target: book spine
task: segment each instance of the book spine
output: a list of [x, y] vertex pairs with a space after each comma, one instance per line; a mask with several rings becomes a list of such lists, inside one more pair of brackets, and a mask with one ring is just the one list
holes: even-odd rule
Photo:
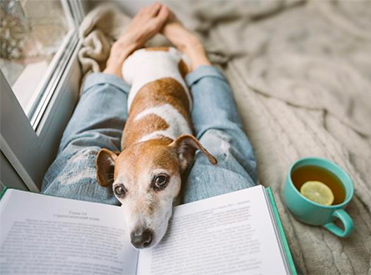
[[269, 196], [272, 206], [276, 220], [280, 235], [282, 244], [283, 244], [288, 262], [290, 268], [293, 275], [297, 275], [296, 267], [295, 266], [290, 249], [285, 235], [284, 230], [279, 214], [272, 191], [270, 187], [269, 186], [266, 190]]

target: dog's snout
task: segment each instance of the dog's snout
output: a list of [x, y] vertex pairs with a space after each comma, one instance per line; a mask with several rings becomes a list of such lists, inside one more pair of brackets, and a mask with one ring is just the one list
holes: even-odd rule
[[131, 234], [131, 241], [133, 245], [137, 248], [144, 248], [149, 247], [153, 239], [153, 231], [149, 229], [143, 229], [145, 230], [139, 229], [135, 229]]

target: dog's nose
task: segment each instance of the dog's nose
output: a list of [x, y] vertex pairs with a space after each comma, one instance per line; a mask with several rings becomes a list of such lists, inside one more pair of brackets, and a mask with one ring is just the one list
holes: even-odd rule
[[153, 232], [149, 229], [141, 230], [143, 229], [135, 229], [131, 234], [131, 241], [133, 245], [137, 248], [143, 248], [148, 247], [151, 243], [153, 239]]

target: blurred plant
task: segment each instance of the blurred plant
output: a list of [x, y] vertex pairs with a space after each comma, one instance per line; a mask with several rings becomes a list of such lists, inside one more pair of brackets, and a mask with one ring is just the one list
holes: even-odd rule
[[20, 1], [14, 0], [2, 0], [0, 3], [0, 58], [7, 59], [16, 59], [21, 57], [22, 53], [22, 48], [26, 37], [29, 32], [29, 25], [26, 18], [22, 7]]

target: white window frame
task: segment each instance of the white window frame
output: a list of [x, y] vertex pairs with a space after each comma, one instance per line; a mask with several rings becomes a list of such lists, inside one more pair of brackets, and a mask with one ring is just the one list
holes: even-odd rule
[[73, 28], [66, 37], [38, 88], [42, 91], [38, 105], [30, 111], [27, 117], [0, 69], [0, 89], [1, 97], [0, 122], [1, 130], [0, 134], [1, 164], [0, 183], [10, 188], [26, 189], [36, 192], [40, 191], [44, 174], [55, 157], [62, 133], [72, 113], [78, 98], [81, 76], [81, 72], [78, 60], [78, 51], [80, 47], [80, 42], [78, 36], [78, 28], [84, 18], [84, 13], [80, 0], [61, 0], [64, 9], [69, 15], [69, 23]]

